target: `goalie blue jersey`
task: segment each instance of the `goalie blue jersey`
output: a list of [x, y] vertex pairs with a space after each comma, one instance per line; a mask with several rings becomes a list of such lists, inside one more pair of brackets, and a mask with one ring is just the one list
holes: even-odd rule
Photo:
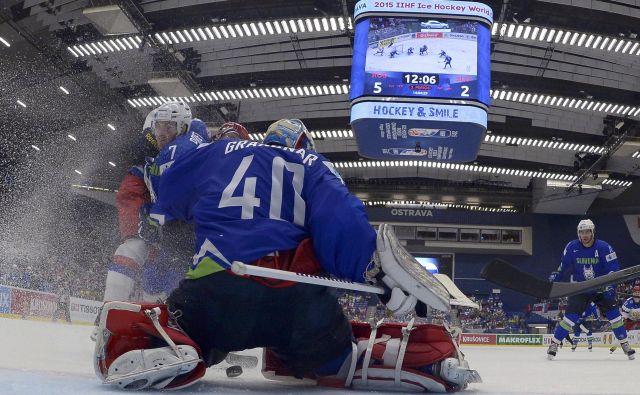
[[376, 235], [368, 220], [362, 202], [350, 193], [330, 162], [315, 151], [268, 146], [254, 142], [234, 140], [224, 140], [198, 146], [196, 150], [176, 159], [174, 164], [164, 172], [151, 215], [162, 224], [175, 219], [196, 223], [196, 253], [187, 278], [197, 278], [229, 268], [233, 260], [249, 263], [274, 252], [295, 249], [304, 238], [311, 238], [315, 253], [323, 269], [336, 276], [363, 283], [363, 275], [375, 249]]

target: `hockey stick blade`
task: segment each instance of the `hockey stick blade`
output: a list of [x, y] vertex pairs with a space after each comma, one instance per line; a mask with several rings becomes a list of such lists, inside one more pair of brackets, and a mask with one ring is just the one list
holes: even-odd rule
[[480, 274], [483, 278], [499, 285], [536, 298], [544, 299], [566, 297], [583, 293], [587, 291], [640, 277], [640, 265], [634, 266], [590, 280], [572, 283], [562, 282], [551, 282], [537, 278], [527, 273], [523, 272], [510, 263], [498, 259], [484, 266]]

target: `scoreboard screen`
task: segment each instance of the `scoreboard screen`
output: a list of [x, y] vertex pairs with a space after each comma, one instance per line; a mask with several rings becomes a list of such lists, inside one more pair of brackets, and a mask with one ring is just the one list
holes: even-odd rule
[[491, 7], [483, 3], [463, 1], [427, 1], [407, 2], [401, 1], [361, 0], [355, 5], [354, 16], [355, 30], [352, 62], [350, 96], [351, 112], [350, 120], [360, 155], [374, 159], [422, 160], [454, 163], [475, 161], [487, 127], [487, 109], [490, 104], [490, 51], [493, 14]]
[[351, 100], [364, 96], [375, 96], [438, 99], [473, 100], [489, 105], [490, 68], [488, 62], [490, 55], [490, 30], [488, 25], [477, 21], [442, 18], [392, 17], [375, 16], [360, 19], [356, 26], [356, 37], [352, 73]]

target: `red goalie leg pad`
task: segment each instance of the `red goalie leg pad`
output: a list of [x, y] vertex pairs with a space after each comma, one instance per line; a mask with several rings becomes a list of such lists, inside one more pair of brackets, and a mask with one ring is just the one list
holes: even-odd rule
[[[177, 345], [185, 345], [192, 346], [202, 356], [201, 350], [197, 344], [183, 332], [169, 326], [169, 315], [166, 304], [137, 304], [122, 302], [108, 302], [103, 307], [100, 317], [99, 329], [94, 356], [95, 372], [103, 380], [107, 377], [109, 367], [117, 358], [127, 352], [134, 350], [149, 349], [166, 346], [166, 342], [153, 324], [150, 318], [145, 315], [145, 310], [160, 308], [160, 313], [158, 317], [159, 324], [173, 342]], [[169, 389], [182, 387], [202, 377], [206, 369], [204, 362], [200, 362], [196, 368], [189, 372], [176, 378], [163, 388]]]
[[[450, 335], [443, 326], [430, 324], [419, 324], [414, 326], [409, 338], [402, 365], [403, 367], [414, 368], [432, 364], [440, 361], [446, 358], [454, 357], [456, 353], [456, 348]], [[402, 329], [407, 324], [397, 323], [384, 323], [377, 329], [376, 338], [379, 339], [386, 335], [396, 339], [402, 339]], [[369, 324], [358, 322], [352, 322], [352, 328], [354, 335], [359, 341], [369, 339], [371, 332], [371, 328]], [[372, 358], [381, 360], [386, 348], [386, 343], [378, 343], [373, 346]]]

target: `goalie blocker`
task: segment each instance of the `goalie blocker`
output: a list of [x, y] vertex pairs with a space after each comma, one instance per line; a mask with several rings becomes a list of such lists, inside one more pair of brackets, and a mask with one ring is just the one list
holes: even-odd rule
[[[317, 385], [359, 389], [432, 392], [450, 392], [466, 388], [469, 382], [482, 382], [477, 372], [470, 369], [454, 343], [451, 336], [444, 327], [430, 324], [413, 325], [413, 320], [407, 324], [390, 323], [385, 325], [381, 321], [371, 326], [364, 323], [352, 323], [351, 327], [357, 342], [351, 343], [350, 352], [344, 360], [336, 374], [324, 375], [307, 372], [305, 378], [316, 380]], [[108, 302], [103, 308], [100, 319], [100, 334], [96, 343], [94, 358], [96, 375], [105, 383], [118, 386], [123, 389], [134, 390], [147, 388], [162, 389], [179, 389], [193, 384], [204, 375], [205, 369], [199, 346], [183, 332], [176, 328], [166, 305], [142, 305], [120, 302]], [[269, 348], [265, 350], [263, 373], [266, 378], [278, 380], [289, 380], [294, 378], [286, 363], [274, 349]], [[219, 362], [225, 357], [222, 352], [215, 362]]]

